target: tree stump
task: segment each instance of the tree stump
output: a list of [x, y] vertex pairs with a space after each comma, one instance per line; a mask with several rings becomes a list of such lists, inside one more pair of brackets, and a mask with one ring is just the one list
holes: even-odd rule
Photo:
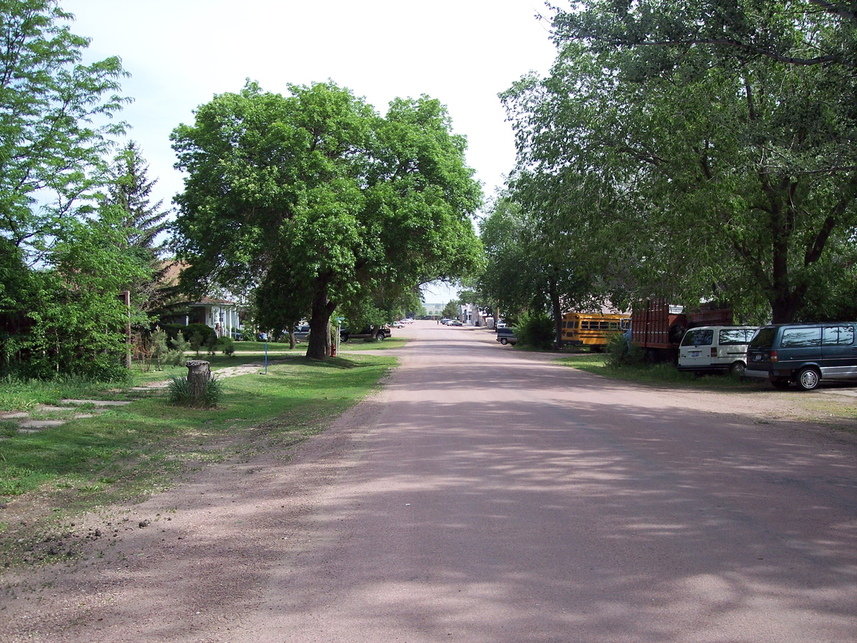
[[185, 363], [188, 370], [188, 389], [191, 403], [195, 405], [202, 404], [205, 398], [207, 388], [211, 375], [210, 366], [210, 362], [203, 360], [190, 360]]

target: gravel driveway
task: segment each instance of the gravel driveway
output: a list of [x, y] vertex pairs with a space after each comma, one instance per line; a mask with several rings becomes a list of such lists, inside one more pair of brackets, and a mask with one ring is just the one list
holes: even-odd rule
[[262, 454], [249, 462], [212, 465], [182, 485], [142, 503], [88, 519], [87, 529], [116, 530], [111, 544], [93, 539], [87, 557], [66, 567], [54, 566], [17, 579], [9, 576], [0, 607], [0, 640], [83, 641], [562, 641], [857, 641], [857, 442], [851, 433], [805, 422], [807, 399], [839, 404], [840, 392], [803, 394], [756, 389], [738, 393], [675, 391], [615, 382], [553, 364], [550, 356], [501, 348], [487, 331], [418, 322], [395, 335], [414, 337], [382, 391], [343, 416], [326, 432], [302, 444], [287, 463], [275, 454]]

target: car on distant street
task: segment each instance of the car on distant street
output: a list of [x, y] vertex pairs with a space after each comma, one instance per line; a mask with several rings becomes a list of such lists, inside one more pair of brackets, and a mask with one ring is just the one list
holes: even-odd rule
[[518, 341], [513, 329], [508, 327], [497, 328], [497, 335], [496, 340], [502, 345], [515, 345]]
[[463, 326], [463, 322], [457, 319], [452, 319], [447, 322], [448, 327], [449, 326]]

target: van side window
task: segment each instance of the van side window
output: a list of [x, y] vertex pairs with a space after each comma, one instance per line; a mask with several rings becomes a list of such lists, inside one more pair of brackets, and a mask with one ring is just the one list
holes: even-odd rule
[[852, 345], [854, 341], [854, 327], [851, 325], [834, 325], [830, 326], [825, 326], [823, 330], [823, 345]]
[[697, 329], [687, 331], [681, 343], [682, 346], [705, 346], [713, 344], [713, 330], [709, 329], [705, 330]]
[[721, 329], [719, 332], [719, 345], [739, 345], [748, 344], [756, 330], [749, 329]]
[[781, 345], [784, 348], [814, 347], [821, 345], [821, 327], [795, 327], [793, 328], [787, 328], [783, 329]]

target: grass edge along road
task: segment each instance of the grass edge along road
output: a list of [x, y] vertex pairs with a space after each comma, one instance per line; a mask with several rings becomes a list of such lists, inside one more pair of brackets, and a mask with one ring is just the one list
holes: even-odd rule
[[74, 555], [53, 546], [55, 535], [67, 529], [67, 523], [80, 513], [119, 502], [143, 498], [169, 486], [184, 475], [209, 463], [248, 457], [264, 449], [287, 456], [290, 447], [323, 430], [335, 418], [375, 389], [384, 375], [397, 363], [394, 357], [364, 353], [315, 362], [294, 354], [269, 367], [267, 375], [254, 373], [222, 380], [224, 392], [221, 403], [214, 409], [195, 409], [168, 405], [165, 391], [135, 400], [132, 404], [34, 433], [16, 432], [0, 440], [0, 570], [13, 565], [46, 562]]
[[826, 386], [808, 394], [794, 389], [782, 391], [773, 390], [767, 381], [742, 379], [728, 374], [715, 374], [698, 377], [691, 373], [679, 371], [674, 364], [666, 363], [647, 365], [636, 365], [614, 366], [609, 364], [607, 353], [577, 353], [556, 358], [558, 363], [609, 379], [666, 389], [681, 391], [706, 391], [727, 394], [758, 394], [782, 400], [784, 405], [799, 408], [798, 415], [791, 419], [809, 422], [857, 435], [857, 402], [853, 396], [826, 395], [826, 391], [855, 390], [852, 384], [831, 384], [829, 390]]

